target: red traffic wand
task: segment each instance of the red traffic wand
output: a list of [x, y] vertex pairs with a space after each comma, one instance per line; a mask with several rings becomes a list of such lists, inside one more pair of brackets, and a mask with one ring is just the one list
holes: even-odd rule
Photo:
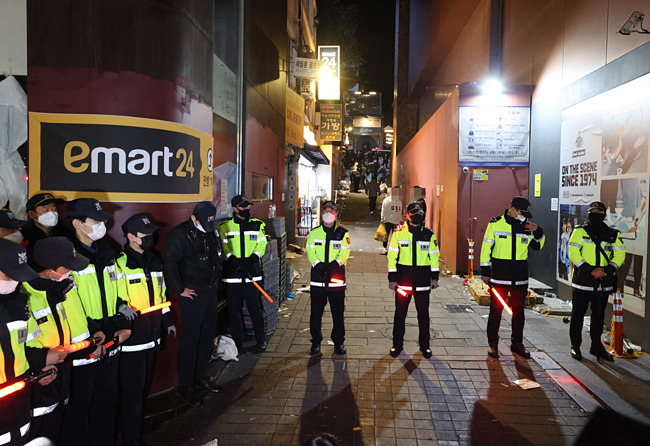
[[513, 313], [511, 309], [506, 303], [504, 299], [502, 297], [493, 286], [491, 289], [493, 294], [496, 296], [503, 306], [503, 307], [508, 313], [508, 314], [512, 316], [514, 314]]

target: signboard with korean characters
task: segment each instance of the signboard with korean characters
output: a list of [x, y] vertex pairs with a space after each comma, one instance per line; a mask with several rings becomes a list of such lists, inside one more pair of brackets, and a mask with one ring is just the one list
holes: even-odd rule
[[342, 104], [321, 104], [320, 139], [323, 141], [342, 141]]

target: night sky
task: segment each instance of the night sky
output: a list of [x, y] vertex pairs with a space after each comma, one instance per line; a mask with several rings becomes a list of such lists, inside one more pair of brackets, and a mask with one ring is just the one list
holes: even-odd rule
[[[350, 42], [341, 30], [347, 27], [356, 28], [355, 36], [357, 45], [352, 42], [352, 49], [362, 60], [359, 70], [359, 85], [361, 90], [370, 91], [378, 91], [382, 93], [382, 109], [384, 117], [384, 125], [392, 125], [392, 112], [395, 42], [395, 0], [317, 0], [319, 25], [317, 32], [318, 45], [340, 45], [343, 59], [346, 58], [346, 43]], [[355, 70], [343, 74], [349, 76], [352, 84], [357, 82], [353, 79]], [[342, 59], [342, 65], [347, 62]]]

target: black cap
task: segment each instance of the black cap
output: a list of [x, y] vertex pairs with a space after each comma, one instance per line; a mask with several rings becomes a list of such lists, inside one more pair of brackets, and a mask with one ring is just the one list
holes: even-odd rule
[[29, 199], [26, 204], [26, 211], [35, 211], [35, 208], [39, 206], [43, 206], [54, 202], [57, 206], [64, 203], [65, 200], [58, 198], [56, 198], [50, 193], [45, 192], [36, 194]]
[[132, 216], [123, 223], [121, 227], [123, 232], [125, 236], [129, 233], [136, 235], [139, 232], [145, 234], [151, 234], [155, 232], [160, 229], [160, 227], [152, 224], [147, 216], [142, 214], [138, 214], [133, 216]]
[[0, 227], [8, 229], [17, 229], [21, 228], [27, 224], [27, 220], [21, 220], [16, 218], [15, 214], [7, 209], [2, 209], [0, 212]]
[[216, 232], [216, 208], [211, 202], [207, 201], [198, 202], [194, 209], [193, 214], [198, 220], [201, 225], [206, 232]]
[[237, 195], [232, 198], [231, 203], [232, 206], [243, 207], [251, 206], [252, 202], [249, 201], [245, 195], [241, 194], [242, 195]]
[[68, 238], [56, 236], [57, 237], [50, 237], [40, 240], [36, 243], [32, 254], [35, 262], [45, 269], [55, 269], [62, 266], [71, 270], [78, 271], [85, 269], [89, 264], [89, 259], [82, 255], [77, 253], [72, 242]]
[[605, 205], [601, 202], [596, 201], [589, 204], [588, 212], [589, 212], [595, 209], [598, 209], [606, 213], [607, 209]]
[[417, 213], [419, 212], [424, 214], [426, 212], [425, 211], [421, 202], [417, 201], [409, 204], [406, 209], [407, 213]]
[[91, 218], [97, 221], [106, 221], [113, 217], [113, 215], [103, 211], [101, 205], [96, 199], [90, 198], [81, 198], [72, 201], [68, 204], [67, 211], [68, 216], [73, 217], [86, 217]]
[[37, 273], [27, 264], [27, 257], [26, 250], [24, 247], [9, 240], [4, 239], [0, 239], [0, 270], [12, 280], [20, 282], [27, 282], [39, 277]]
[[321, 211], [322, 211], [326, 208], [330, 208], [336, 211], [338, 211], [338, 207], [335, 202], [330, 200], [325, 200], [327, 201], [324, 201], [321, 207]]
[[515, 196], [511, 202], [511, 206], [521, 211], [522, 215], [527, 218], [532, 218], [532, 215], [530, 211], [530, 202], [526, 198], [519, 196]]

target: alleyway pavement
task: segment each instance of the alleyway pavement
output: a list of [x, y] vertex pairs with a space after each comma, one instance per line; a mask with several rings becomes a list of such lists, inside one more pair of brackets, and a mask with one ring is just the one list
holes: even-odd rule
[[[439, 288], [432, 293], [430, 308], [433, 358], [426, 360], [419, 352], [414, 304], [409, 309], [404, 353], [394, 360], [390, 355], [394, 298], [387, 286], [386, 257], [373, 237], [379, 221], [379, 213], [370, 216], [365, 194], [350, 194], [343, 200], [342, 219], [352, 238], [352, 253], [348, 262], [348, 286], [345, 319], [347, 356], [335, 356], [332, 342], [323, 345], [323, 356], [310, 358], [308, 271], [310, 267], [305, 254], [292, 260], [301, 277], [296, 280], [296, 298], [282, 302], [277, 327], [264, 354], [241, 354], [238, 362], [213, 363], [211, 369], [226, 392], [222, 395], [206, 397], [204, 407], [189, 409], [145, 437], [151, 445], [301, 445], [317, 434], [327, 431], [337, 436], [345, 446], [369, 445], [571, 445], [589, 420], [589, 412], [599, 406], [610, 407], [636, 420], [650, 422], [650, 404], [647, 400], [650, 380], [650, 365], [646, 356], [633, 360], [618, 359], [612, 364], [599, 364], [593, 357], [577, 362], [568, 355], [568, 326], [559, 319], [551, 318], [526, 310], [525, 344], [535, 355], [530, 361], [514, 356], [509, 352], [510, 323], [506, 315], [502, 323], [500, 359], [487, 358], [485, 332], [488, 308], [475, 303], [458, 277], [443, 276]], [[513, 382], [520, 379], [532, 380], [540, 386], [526, 391]], [[326, 337], [332, 327], [330, 313], [325, 310], [323, 332]]]

